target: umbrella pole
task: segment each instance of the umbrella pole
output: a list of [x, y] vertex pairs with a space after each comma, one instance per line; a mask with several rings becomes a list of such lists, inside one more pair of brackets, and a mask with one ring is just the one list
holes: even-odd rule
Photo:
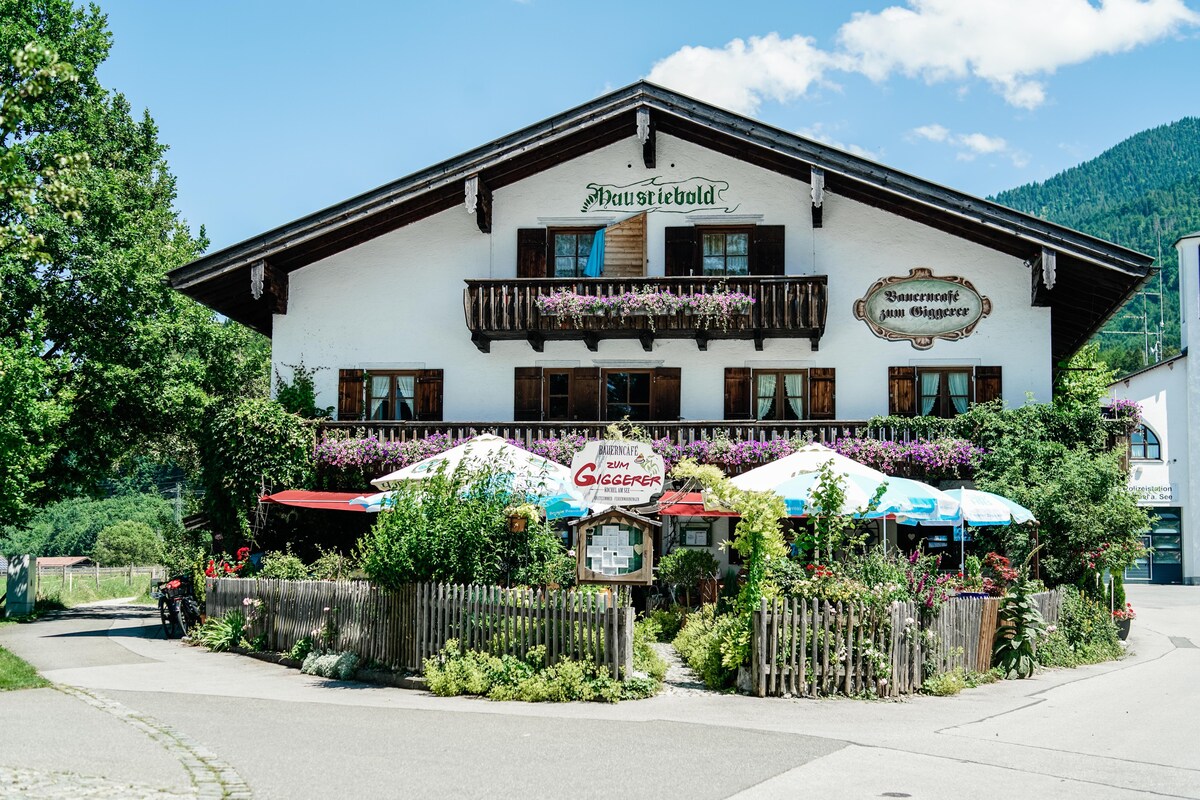
[[960, 537], [960, 574], [965, 568], [965, 525], [959, 527]]

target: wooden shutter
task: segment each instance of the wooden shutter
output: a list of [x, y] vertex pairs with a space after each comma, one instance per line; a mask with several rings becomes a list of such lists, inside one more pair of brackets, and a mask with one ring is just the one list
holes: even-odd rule
[[808, 418], [815, 420], [835, 420], [835, 368], [809, 368], [809, 409]]
[[601, 419], [600, 410], [600, 369], [596, 367], [579, 367], [573, 369], [571, 390], [572, 396], [572, 419], [580, 421], [593, 421]]
[[751, 370], [747, 368], [725, 368], [724, 407], [724, 420], [744, 420], [753, 418], [751, 401]]
[[443, 369], [418, 371], [416, 381], [416, 418], [420, 421], [443, 421]]
[[1002, 368], [998, 366], [979, 366], [974, 369], [975, 384], [974, 389], [974, 403], [983, 403], [1002, 398]]
[[888, 367], [889, 414], [901, 416], [916, 416], [917, 412], [916, 383], [916, 367]]
[[543, 369], [539, 367], [516, 367], [514, 371], [514, 421], [540, 421], [542, 417], [543, 379]]
[[697, 265], [697, 230], [694, 226], [664, 227], [665, 241], [664, 268], [666, 277], [692, 275]]
[[676, 367], [658, 367], [653, 370], [652, 374], [650, 404], [650, 415], [652, 420], [661, 421], [675, 421], [680, 418], [681, 408], [681, 369]]
[[544, 278], [549, 275], [547, 263], [547, 230], [543, 228], [524, 228], [517, 231], [518, 240], [517, 253], [517, 278]]
[[784, 254], [784, 234], [785, 226], [777, 225], [759, 225], [753, 230], [750, 252], [750, 274], [757, 275], [783, 275], [785, 271]]
[[646, 222], [647, 214], [643, 212], [623, 221], [609, 226], [604, 230], [605, 246], [603, 273], [604, 277], [639, 277], [645, 275], [646, 246]]
[[339, 370], [338, 412], [338, 420], [363, 420], [364, 398], [364, 374], [362, 370], [354, 369]]

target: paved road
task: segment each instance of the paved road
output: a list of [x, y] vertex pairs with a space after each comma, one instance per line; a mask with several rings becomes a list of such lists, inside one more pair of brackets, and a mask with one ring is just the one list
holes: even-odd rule
[[337, 796], [534, 798], [647, 796], [659, 798], [1020, 797], [1075, 798], [1200, 797], [1200, 612], [1200, 587], [1139, 587], [1130, 591], [1138, 612], [1131, 655], [1125, 661], [989, 686], [951, 698], [916, 698], [902, 703], [762, 699], [684, 692], [617, 706], [496, 703], [317, 679], [242, 657], [210, 653], [160, 639], [153, 614], [133, 607], [94, 607], [30, 625], [0, 627], [0, 643], [29, 660], [60, 688], [0, 693], [0, 715], [7, 737], [0, 748], [0, 797], [217, 797], [296, 798]]

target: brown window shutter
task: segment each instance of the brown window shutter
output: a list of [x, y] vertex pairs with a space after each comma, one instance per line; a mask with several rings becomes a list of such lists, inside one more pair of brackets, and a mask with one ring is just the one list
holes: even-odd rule
[[338, 420], [359, 420], [363, 419], [364, 399], [364, 374], [362, 370], [352, 369], [343, 369], [339, 371], [338, 414]]
[[543, 372], [542, 367], [516, 367], [514, 371], [514, 421], [538, 421], [542, 420]]
[[984, 403], [1002, 398], [1002, 368], [998, 366], [977, 366], [974, 371], [974, 403]]
[[443, 421], [443, 370], [418, 370], [416, 382], [416, 416], [418, 421]]
[[809, 368], [809, 407], [808, 418], [815, 420], [836, 420], [835, 405], [836, 394], [835, 389], [835, 368]]
[[653, 420], [660, 421], [676, 421], [680, 418], [681, 408], [681, 369], [674, 367], [658, 367], [653, 370], [651, 386], [650, 405], [650, 415]]
[[751, 370], [747, 368], [725, 368], [724, 398], [724, 420], [744, 420], [753, 418], [751, 406]]
[[755, 227], [750, 250], [750, 274], [757, 275], [785, 275], [784, 244], [784, 236], [785, 226], [779, 225], [760, 225]]
[[571, 391], [573, 404], [572, 411], [572, 419], [580, 421], [593, 421], [601, 419], [600, 412], [600, 369], [596, 367], [578, 367], [573, 370]]
[[517, 278], [544, 278], [548, 276], [547, 257], [547, 232], [545, 228], [522, 228], [517, 231], [518, 240], [517, 255]]
[[664, 268], [665, 276], [688, 276], [697, 271], [697, 229], [693, 226], [664, 227], [665, 241]]
[[916, 416], [917, 411], [916, 390], [916, 367], [888, 367], [889, 414], [897, 416]]

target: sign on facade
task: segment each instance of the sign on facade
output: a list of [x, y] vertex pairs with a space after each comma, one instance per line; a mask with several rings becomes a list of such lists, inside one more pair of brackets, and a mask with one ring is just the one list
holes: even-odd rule
[[1175, 485], [1130, 485], [1130, 490], [1135, 493], [1138, 497], [1139, 502], [1155, 504], [1169, 504], [1175, 502]]
[[729, 214], [734, 212], [740, 204], [732, 204], [724, 197], [730, 186], [727, 181], [696, 177], [674, 181], [664, 181], [656, 176], [625, 185], [589, 183], [586, 188], [587, 193], [581, 207], [582, 213], [601, 212], [620, 212], [627, 213], [653, 211], [680, 213], [708, 212]]
[[610, 583], [649, 585], [653, 579], [653, 532], [658, 523], [619, 509], [612, 509], [578, 521], [576, 527], [577, 583]]
[[572, 484], [583, 496], [589, 507], [642, 505], [662, 492], [665, 475], [665, 467], [662, 457], [654, 453], [650, 445], [642, 441], [589, 441], [572, 459], [571, 468]]
[[915, 268], [905, 277], [892, 276], [876, 281], [854, 305], [854, 317], [865, 322], [876, 336], [891, 341], [908, 340], [915, 349], [929, 349], [936, 339], [959, 340], [970, 335], [982, 319], [988, 316], [992, 310], [991, 301], [980, 294], [968, 280], [959, 276], [936, 277], [927, 268]]

